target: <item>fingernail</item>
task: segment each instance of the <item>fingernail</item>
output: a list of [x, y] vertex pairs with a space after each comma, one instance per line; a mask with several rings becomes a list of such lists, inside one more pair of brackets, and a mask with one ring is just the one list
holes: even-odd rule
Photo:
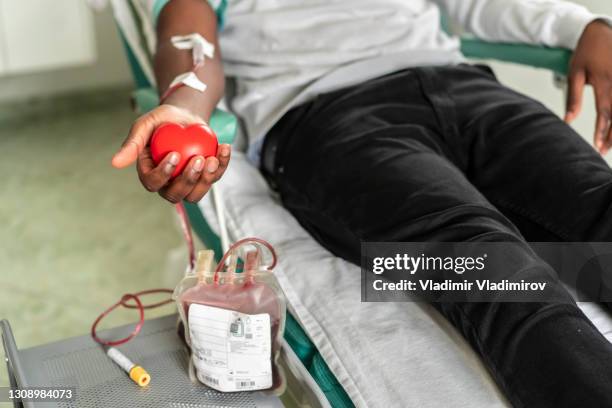
[[193, 170], [194, 172], [198, 172], [202, 171], [204, 165], [204, 161], [202, 158], [198, 157], [195, 161], [193, 166]]
[[175, 166], [178, 164], [179, 160], [179, 156], [178, 154], [173, 152], [172, 154], [171, 152], [169, 159], [169, 163]]
[[164, 172], [167, 174], [172, 174], [176, 165], [171, 163], [167, 163], [164, 168]]
[[230, 152], [230, 147], [227, 145], [221, 145], [220, 148], [220, 155], [221, 157], [225, 157], [229, 156]]
[[215, 160], [209, 160], [206, 166], [206, 170], [210, 173], [214, 173], [218, 168], [218, 162]]

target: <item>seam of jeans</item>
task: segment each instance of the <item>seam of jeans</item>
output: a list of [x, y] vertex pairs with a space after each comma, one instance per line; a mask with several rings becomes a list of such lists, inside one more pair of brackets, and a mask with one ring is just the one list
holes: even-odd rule
[[538, 225], [554, 235], [556, 235], [562, 240], [567, 241], [571, 241], [571, 235], [569, 231], [565, 229], [556, 227], [555, 223], [545, 220], [546, 219], [520, 206], [514, 204], [505, 199], [497, 197], [498, 198], [489, 198], [490, 202], [497, 207], [501, 207], [514, 212], [519, 215], [524, 217]]
[[453, 164], [463, 172], [467, 165], [467, 160], [458, 152], [462, 151], [456, 147], [461, 144], [462, 137], [458, 127], [457, 114], [455, 101], [451, 96], [443, 84], [444, 78], [434, 78], [439, 76], [437, 71], [431, 67], [423, 67], [415, 70], [423, 96], [428, 102], [435, 115], [437, 125], [439, 126], [439, 131], [445, 144], [448, 148], [447, 157]]

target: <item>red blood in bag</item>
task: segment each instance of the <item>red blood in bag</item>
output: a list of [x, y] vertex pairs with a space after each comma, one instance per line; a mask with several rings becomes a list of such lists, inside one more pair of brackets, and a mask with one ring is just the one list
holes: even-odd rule
[[194, 124], [185, 127], [179, 124], [171, 123], [160, 125], [155, 131], [150, 142], [151, 155], [156, 165], [162, 161], [166, 155], [172, 152], [176, 152], [180, 154], [180, 160], [171, 177], [173, 178], [180, 174], [186, 166], [190, 159], [197, 155], [205, 157], [216, 156], [218, 147], [217, 137], [210, 127], [203, 124]]
[[[195, 303], [239, 312], [247, 314], [255, 314], [266, 313], [270, 316], [272, 348], [271, 357], [276, 356], [279, 350], [280, 344], [276, 339], [279, 334], [280, 322], [282, 311], [278, 296], [270, 286], [250, 280], [242, 284], [226, 284], [222, 285], [212, 284], [199, 284], [187, 290], [179, 297], [184, 310], [185, 316], [189, 316], [189, 307]], [[281, 386], [282, 380], [281, 376], [277, 369], [277, 364], [273, 361], [272, 368], [273, 384], [271, 389], [276, 389]]]

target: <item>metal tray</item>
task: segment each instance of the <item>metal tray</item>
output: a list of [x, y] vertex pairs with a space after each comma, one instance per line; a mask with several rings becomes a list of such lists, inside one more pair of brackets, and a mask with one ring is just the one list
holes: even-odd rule
[[[76, 396], [72, 401], [43, 402], [27, 401], [15, 406], [32, 407], [77, 408], [104, 407], [234, 408], [283, 407], [279, 397], [258, 392], [221, 393], [200, 384], [193, 384], [188, 378], [188, 352], [176, 334], [177, 315], [171, 315], [147, 321], [139, 335], [131, 341], [118, 348], [136, 363], [144, 367], [151, 375], [151, 383], [146, 387], [142, 388], [133, 383], [123, 371], [106, 356], [104, 350], [87, 335], [22, 350], [17, 348], [9, 323], [5, 320], [1, 321], [2, 335], [11, 386], [15, 388], [42, 387], [74, 388]], [[125, 336], [134, 326], [127, 325], [100, 332], [101, 336], [117, 338]]]

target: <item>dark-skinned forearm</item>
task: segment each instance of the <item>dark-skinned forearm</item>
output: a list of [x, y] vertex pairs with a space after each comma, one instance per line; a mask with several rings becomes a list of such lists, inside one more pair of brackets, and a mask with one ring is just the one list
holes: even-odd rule
[[185, 86], [178, 89], [166, 99], [165, 103], [187, 109], [207, 122], [215, 107], [223, 95], [224, 89], [224, 77], [219, 46], [217, 36], [217, 22], [215, 13], [205, 0], [172, 0], [165, 6], [160, 15], [157, 27], [157, 48], [154, 60], [154, 68], [160, 94], [164, 92], [175, 77], [192, 69], [193, 65], [191, 50], [178, 50], [171, 44], [170, 37], [177, 35], [187, 35], [193, 33], [199, 33], [208, 41], [215, 45], [214, 59], [206, 59], [204, 64], [195, 73], [201, 81], [207, 85], [207, 90], [201, 92]]

